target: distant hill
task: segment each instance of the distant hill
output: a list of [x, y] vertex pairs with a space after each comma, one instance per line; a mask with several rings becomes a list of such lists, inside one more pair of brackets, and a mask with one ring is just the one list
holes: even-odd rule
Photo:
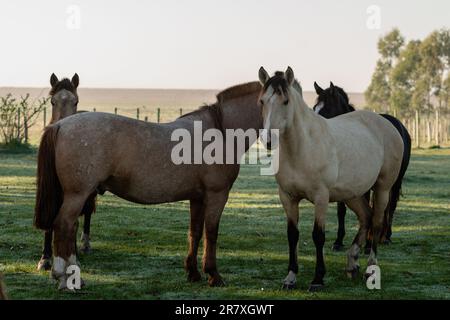
[[[193, 109], [206, 103], [211, 103], [215, 102], [215, 96], [220, 90], [191, 90], [169, 89], [108, 89], [86, 88], [80, 88], [78, 92], [80, 98], [79, 109], [84, 109], [91, 110], [95, 108], [99, 111], [111, 111], [116, 107], [120, 109], [133, 109], [144, 106], [150, 108], [159, 107], [163, 108], [170, 107]], [[48, 96], [49, 88], [30, 88], [0, 87], [0, 96], [4, 96], [8, 93], [12, 93], [16, 97], [30, 93], [32, 99], [36, 99], [40, 97]], [[365, 104], [364, 95], [361, 93], [349, 93], [350, 101], [354, 104], [356, 108], [362, 108]], [[313, 106], [316, 96], [315, 92], [304, 92], [306, 102], [311, 107]]]

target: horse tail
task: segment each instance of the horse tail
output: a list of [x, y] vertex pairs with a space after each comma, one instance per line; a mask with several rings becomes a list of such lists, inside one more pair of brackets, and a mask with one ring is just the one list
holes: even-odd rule
[[35, 208], [34, 225], [36, 227], [43, 230], [47, 230], [51, 229], [55, 218], [62, 204], [63, 194], [61, 185], [56, 171], [55, 152], [55, 147], [59, 128], [58, 124], [46, 127], [40, 143], [38, 154], [37, 177], [37, 188]]
[[390, 115], [382, 114], [382, 116], [391, 122], [400, 134], [404, 145], [404, 149], [403, 154], [401, 166], [398, 176], [391, 190], [390, 203], [390, 208], [392, 213], [396, 210], [397, 204], [401, 194], [402, 181], [403, 179], [409, 164], [411, 153], [411, 138], [409, 133], [405, 126], [396, 118]]

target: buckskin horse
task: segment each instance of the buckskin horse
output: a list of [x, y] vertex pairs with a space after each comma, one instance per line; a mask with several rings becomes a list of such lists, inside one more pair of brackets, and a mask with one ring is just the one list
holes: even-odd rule
[[[52, 113], [50, 124], [53, 124], [62, 119], [82, 111], [77, 111], [78, 103], [79, 99], [77, 91], [79, 83], [79, 76], [75, 73], [71, 80], [64, 78], [60, 81], [54, 73], [53, 73], [50, 78], [51, 89], [49, 94], [51, 97]], [[93, 194], [86, 202], [81, 214], [84, 215], [84, 219], [83, 232], [81, 236], [81, 240], [82, 244], [80, 250], [85, 253], [90, 252], [90, 226], [91, 216], [95, 209], [95, 195]], [[45, 231], [44, 240], [43, 252], [37, 267], [38, 270], [51, 270], [51, 265], [53, 232], [53, 231], [51, 228]]]
[[[316, 262], [315, 275], [309, 288], [310, 291], [320, 290], [324, 285], [325, 265], [323, 255], [323, 248], [325, 241], [325, 219], [329, 202], [342, 201], [357, 214], [359, 222], [359, 230], [348, 252], [346, 270], [348, 275], [353, 278], [359, 273], [358, 258], [361, 246], [366, 238], [370, 218], [373, 230], [373, 241], [368, 261], [368, 266], [377, 265], [377, 248], [382, 228], [384, 213], [389, 200], [389, 193], [399, 174], [403, 153], [403, 142], [400, 135], [390, 122], [377, 114], [367, 111], [356, 111], [331, 119], [320, 116], [307, 106], [303, 99], [301, 87], [295, 79], [293, 71], [289, 66], [285, 72], [277, 72], [271, 78], [262, 66], [259, 71], [259, 79], [263, 86], [259, 100], [262, 110], [264, 130], [278, 129], [277, 142], [279, 157], [279, 168], [275, 176], [279, 189], [280, 200], [287, 216], [287, 230], [289, 246], [289, 261], [288, 274], [284, 281], [283, 287], [288, 289], [296, 287], [296, 274], [298, 273], [297, 248], [299, 236], [298, 225], [300, 200], [306, 199], [314, 204], [314, 225], [312, 236], [316, 249]], [[372, 187], [374, 192], [373, 211], [363, 194]], [[272, 147], [272, 135], [264, 135], [268, 148]]]
[[[389, 206], [386, 208], [381, 238], [381, 242], [386, 244], [391, 243], [392, 225], [393, 218], [401, 192], [402, 181], [409, 164], [411, 152], [411, 138], [405, 126], [396, 118], [387, 114], [379, 114], [389, 121], [397, 129], [401, 136], [404, 144], [404, 149], [401, 168], [400, 172], [390, 194]], [[313, 108], [315, 112], [328, 119], [350, 112], [356, 111], [350, 103], [347, 93], [341, 87], [336, 86], [330, 81], [330, 87], [326, 89], [322, 89], [316, 82], [313, 83], [318, 96], [316, 104]], [[337, 238], [333, 245], [333, 250], [339, 251], [344, 248], [343, 240], [345, 235], [345, 223], [346, 207], [344, 202], [338, 202], [337, 210], [338, 222], [338, 227]], [[369, 236], [366, 245], [366, 253], [370, 252], [370, 229]], [[370, 200], [370, 190], [365, 196]]]
[[[42, 137], [38, 154], [37, 190], [34, 225], [44, 230], [54, 229], [54, 257], [51, 275], [60, 282], [59, 289], [66, 288], [66, 270], [69, 265], [77, 264], [75, 242], [78, 218], [87, 200], [95, 193], [109, 191], [122, 198], [136, 203], [153, 204], [190, 200], [189, 250], [185, 263], [189, 281], [201, 281], [201, 275], [197, 267], [197, 251], [204, 229], [203, 271], [209, 274], [209, 286], [222, 286], [224, 282], [217, 269], [216, 250], [219, 222], [231, 188], [238, 175], [240, 167], [238, 160], [231, 164], [174, 164], [171, 153], [177, 142], [171, 140], [171, 135], [177, 129], [182, 129], [194, 134], [195, 123], [201, 120], [203, 130], [212, 129], [223, 131], [229, 129], [259, 129], [262, 125], [261, 110], [257, 103], [261, 85], [257, 82], [232, 87], [218, 94], [216, 103], [206, 106], [166, 124], [150, 123], [106, 113], [82, 113], [61, 120], [47, 127]], [[246, 140], [244, 153], [254, 142], [255, 138]], [[235, 154], [236, 159], [240, 159], [241, 154]]]

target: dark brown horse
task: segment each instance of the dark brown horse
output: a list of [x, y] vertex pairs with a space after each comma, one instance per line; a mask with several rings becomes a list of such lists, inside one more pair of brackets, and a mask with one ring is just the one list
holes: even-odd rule
[[[227, 89], [219, 94], [217, 103], [202, 108], [166, 124], [155, 124], [105, 113], [85, 113], [66, 118], [46, 128], [39, 146], [35, 226], [44, 230], [54, 229], [54, 261], [52, 271], [53, 277], [60, 280], [60, 289], [65, 287], [66, 269], [69, 265], [77, 264], [75, 242], [78, 218], [87, 200], [98, 192], [109, 191], [124, 199], [137, 203], [152, 204], [190, 200], [190, 212], [189, 251], [185, 263], [189, 281], [198, 281], [202, 278], [197, 267], [197, 251], [204, 229], [203, 271], [209, 274], [208, 284], [212, 286], [219, 286], [224, 284], [216, 265], [216, 250], [219, 222], [231, 188], [239, 172], [241, 154], [233, 154], [234, 162], [229, 164], [212, 163], [188, 164], [175, 164], [173, 152], [180, 143], [173, 135], [181, 133], [196, 137], [199, 123], [203, 133], [209, 128], [222, 133], [231, 129], [259, 129], [262, 125], [261, 111], [256, 101], [261, 88], [260, 83], [254, 82]], [[194, 150], [187, 158], [196, 158], [209, 144], [201, 142], [200, 147], [190, 140], [186, 144]], [[244, 153], [257, 138], [246, 140]], [[223, 142], [233, 140], [226, 135]]]
[[[400, 197], [402, 182], [410, 161], [411, 149], [411, 138], [405, 126], [396, 118], [387, 114], [380, 114], [395, 127], [401, 136], [403, 141], [404, 147], [401, 169], [394, 185], [390, 193], [389, 204], [385, 211], [385, 215], [381, 235], [381, 242], [386, 244], [391, 243], [392, 227], [393, 217]], [[326, 89], [322, 89], [315, 81], [314, 85], [317, 95], [317, 102], [314, 108], [315, 112], [328, 119], [344, 114], [355, 111], [354, 107], [350, 103], [347, 93], [341, 88], [330, 82], [330, 87]], [[333, 250], [337, 251], [342, 250], [344, 246], [343, 241], [345, 234], [345, 225], [346, 205], [342, 202], [338, 202], [337, 212], [338, 220], [338, 227], [337, 238], [333, 245]], [[366, 253], [370, 252], [372, 230], [369, 229], [368, 237], [365, 248]], [[368, 201], [370, 201], [370, 190], [365, 195]]]
[[[78, 98], [77, 90], [79, 83], [79, 76], [75, 73], [71, 80], [65, 78], [60, 81], [54, 73], [53, 73], [50, 78], [51, 89], [49, 95], [51, 96], [52, 112], [51, 124], [55, 123], [60, 120], [81, 111], [77, 111], [78, 103], [79, 99]], [[90, 244], [89, 240], [91, 215], [95, 210], [95, 196], [88, 199], [82, 211], [82, 215], [84, 215], [84, 228], [81, 239], [82, 242], [81, 251], [86, 253], [90, 251]], [[45, 231], [44, 244], [42, 255], [37, 267], [38, 270], [50, 270], [51, 266], [53, 230], [51, 229]]]

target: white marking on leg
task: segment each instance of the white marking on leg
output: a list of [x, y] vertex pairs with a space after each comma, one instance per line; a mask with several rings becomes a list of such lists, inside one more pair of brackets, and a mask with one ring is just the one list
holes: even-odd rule
[[288, 275], [287, 276], [284, 281], [284, 284], [287, 285], [294, 285], [296, 282], [296, 275], [293, 271], [289, 271]]
[[68, 261], [67, 266], [74, 265], [80, 266], [79, 265], [79, 261], [78, 263], [76, 255], [72, 254], [69, 258]]
[[377, 265], [377, 260], [375, 252], [372, 250], [371, 250], [369, 255], [367, 265], [369, 266], [373, 265]]
[[62, 277], [60, 276], [65, 276], [65, 273], [67, 265], [66, 261], [63, 258], [59, 257], [54, 257], [53, 264], [52, 275], [57, 278]]

